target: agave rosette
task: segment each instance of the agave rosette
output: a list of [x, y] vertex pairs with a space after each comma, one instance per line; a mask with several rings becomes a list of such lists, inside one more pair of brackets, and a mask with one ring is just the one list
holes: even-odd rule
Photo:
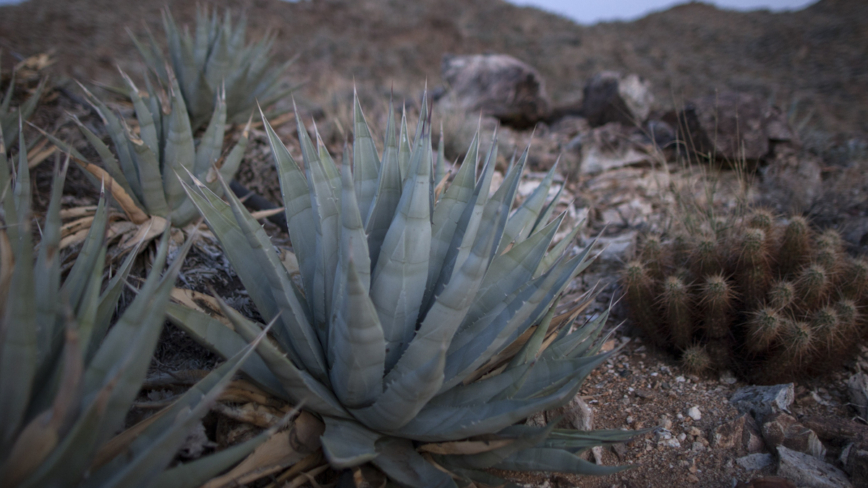
[[[147, 83], [147, 90], [143, 94], [128, 76], [123, 73], [139, 127], [134, 131], [124, 119], [113, 112], [106, 104], [82, 86], [88, 101], [101, 117], [114, 146], [114, 152], [92, 131], [77, 119], [73, 119], [82, 133], [100, 156], [102, 167], [90, 163], [75, 149], [51, 136], [53, 142], [72, 154], [80, 165], [92, 175], [95, 184], [110, 180], [112, 194], [123, 210], [127, 221], [135, 225], [115, 226], [113, 234], [122, 233], [121, 248], [126, 250], [144, 237], [151, 239], [157, 236], [168, 226], [182, 228], [199, 219], [199, 212], [184, 192], [180, 179], [191, 181], [188, 175], [192, 174], [220, 196], [223, 191], [217, 174], [230, 181], [239, 167], [248, 143], [249, 124], [241, 134], [237, 144], [224, 155], [223, 146], [226, 124], [226, 105], [223, 92], [216, 97], [216, 105], [209, 124], [198, 143], [194, 140], [193, 131], [177, 81], [172, 77], [168, 93]], [[78, 238], [70, 236], [63, 244], [79, 242], [87, 228], [78, 231]], [[83, 222], [89, 220], [92, 215], [78, 215]], [[78, 227], [71, 223], [67, 228], [72, 229]]]
[[290, 90], [282, 89], [281, 76], [291, 61], [277, 67], [271, 65], [270, 52], [274, 42], [274, 35], [267, 35], [258, 42], [245, 45], [246, 27], [246, 17], [242, 16], [238, 23], [234, 25], [229, 11], [225, 12], [223, 22], [219, 21], [216, 11], [209, 16], [207, 8], [197, 9], [195, 31], [192, 37], [189, 31], [179, 29], [168, 10], [163, 11], [163, 21], [168, 47], [168, 62], [149, 31], [147, 44], [140, 42], [130, 31], [130, 36], [147, 65], [164, 83], [168, 84], [173, 70], [179, 80], [180, 86], [194, 129], [203, 126], [215, 108], [215, 99], [218, 93], [225, 89], [228, 121], [239, 123], [248, 118], [255, 108], [258, 99], [262, 105], [267, 105], [286, 95]]
[[[169, 245], [168, 232], [160, 244], [150, 273], [136, 297], [110, 328], [113, 316], [135, 256], [129, 255], [103, 288], [107, 248], [105, 238], [108, 215], [104, 192], [95, 213], [94, 221], [68, 275], [62, 279], [60, 243], [60, 200], [67, 164], [56, 170], [46, 219], [41, 228], [43, 239], [34, 253], [31, 228], [30, 183], [26, 152], [20, 151], [16, 173], [11, 170], [0, 133], [0, 284], [0, 414], [4, 420], [0, 429], [0, 476], [7, 487], [75, 486], [88, 487], [155, 486], [180, 488], [198, 486], [242, 458], [267, 437], [263, 435], [217, 457], [207, 457], [164, 472], [190, 431], [204, 415], [254, 348], [242, 350], [180, 397], [175, 403], [126, 433], [114, 436], [125, 424], [126, 415], [143, 382], [163, 326], [165, 306], [191, 241], [180, 251], [162, 278], [160, 273], [167, 261]], [[19, 148], [26, 147], [19, 130]]]
[[[371, 461], [397, 483], [408, 486], [455, 486], [456, 480], [493, 481], [485, 468], [605, 474], [619, 469], [589, 464], [575, 453], [594, 445], [625, 440], [629, 433], [560, 431], [515, 424], [533, 413], [563, 405], [575, 396], [585, 376], [609, 355], [597, 355], [605, 315], [569, 334], [569, 323], [554, 326], [555, 305], [571, 280], [589, 264], [589, 248], [572, 257], [564, 253], [575, 232], [546, 253], [563, 216], [549, 222], [557, 200], [545, 204], [555, 169], [518, 208], [510, 212], [528, 151], [509, 169], [500, 188], [488, 194], [498, 150], [493, 143], [477, 179], [478, 137], [471, 144], [464, 162], [447, 189], [437, 196], [426, 100], [411, 144], [405, 117], [397, 138], [391, 109], [386, 131], [384, 153], [381, 159], [356, 98], [352, 169], [346, 149], [340, 171], [318, 138], [315, 146], [302, 123], [297, 125], [304, 165], [302, 169], [262, 116], [278, 170], [297, 268], [288, 272], [263, 229], [232, 194], [225, 203], [201, 181], [185, 187], [220, 242], [264, 320], [275, 320], [274, 342], [263, 342], [243, 371], [269, 391], [321, 415], [326, 426], [321, 445], [331, 466], [344, 469]], [[256, 335], [262, 326], [223, 306], [232, 328], [208, 316], [172, 303], [167, 311], [171, 320], [220, 355], [231, 355]]]

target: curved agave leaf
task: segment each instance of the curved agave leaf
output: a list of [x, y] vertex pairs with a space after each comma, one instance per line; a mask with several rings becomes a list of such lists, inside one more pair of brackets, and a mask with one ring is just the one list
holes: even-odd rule
[[376, 444], [383, 436], [362, 426], [356, 422], [325, 416], [324, 420], [326, 427], [325, 431], [321, 438], [323, 452], [331, 465], [336, 468], [341, 469], [357, 466], [372, 460], [378, 456]]

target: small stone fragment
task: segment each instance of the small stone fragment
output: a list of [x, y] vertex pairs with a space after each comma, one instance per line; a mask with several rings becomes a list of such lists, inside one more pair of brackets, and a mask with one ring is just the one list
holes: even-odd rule
[[712, 443], [715, 448], [722, 449], [730, 449], [736, 447], [742, 439], [745, 422], [747, 415], [743, 414], [736, 419], [718, 426], [712, 433]]
[[687, 412], [687, 415], [694, 420], [697, 421], [701, 420], [701, 413], [698, 407], [694, 406], [690, 408], [689, 408]]
[[738, 389], [730, 398], [730, 402], [742, 413], [750, 413], [759, 422], [763, 422], [774, 413], [781, 412], [788, 412], [794, 398], [794, 383], [772, 386], [751, 386]]

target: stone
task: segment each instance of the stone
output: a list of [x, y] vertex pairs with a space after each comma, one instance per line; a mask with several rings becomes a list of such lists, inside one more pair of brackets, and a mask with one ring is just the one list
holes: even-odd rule
[[651, 148], [645, 135], [637, 129], [618, 122], [611, 122], [604, 125], [579, 134], [569, 141], [566, 146], [567, 152], [576, 155], [577, 168], [567, 168], [568, 173], [573, 174], [593, 175], [618, 168], [642, 164], [649, 164], [653, 161], [650, 154]]
[[868, 419], [868, 374], [859, 372], [852, 375], [848, 381], [848, 391], [851, 405], [863, 419]]
[[868, 449], [854, 445], [848, 445], [842, 453], [841, 459], [845, 469], [849, 474], [851, 482], [856, 486], [868, 486]]
[[712, 446], [718, 449], [731, 449], [737, 447], [741, 443], [743, 436], [743, 432], [745, 424], [746, 414], [742, 415], [731, 421], [720, 425], [714, 429], [711, 436]]
[[790, 144], [775, 144], [773, 154], [767, 159], [768, 164], [760, 169], [760, 182], [758, 186], [757, 197], [758, 204], [771, 208], [781, 213], [792, 214], [799, 214], [811, 208], [820, 197], [823, 191], [823, 182], [821, 176], [821, 162], [818, 157], [807, 153]]
[[744, 469], [748, 471], [760, 470], [774, 463], [774, 457], [772, 454], [762, 453], [756, 453], [754, 454], [750, 454], [736, 459], [736, 463]]
[[758, 424], [754, 418], [749, 415], [745, 415], [745, 421], [742, 438], [742, 447], [749, 453], [758, 453], [767, 451], [767, 448]]
[[507, 123], [517, 125], [531, 125], [545, 118], [549, 112], [550, 102], [545, 89], [545, 83], [538, 71], [529, 65], [511, 56], [499, 54], [457, 55], [444, 54], [441, 64], [441, 76], [448, 86], [447, 94], [438, 102], [457, 107], [471, 113], [480, 112], [497, 118]]
[[669, 118], [678, 129], [678, 139], [687, 145], [689, 150], [727, 162], [756, 161], [769, 156], [772, 141], [791, 141], [794, 136], [783, 113], [776, 107], [772, 106], [763, 98], [751, 94], [726, 91], [688, 101], [677, 114], [670, 114], [663, 119]]
[[797, 419], [785, 413], [780, 412], [773, 415], [762, 425], [762, 433], [767, 445], [773, 448], [783, 446], [789, 449], [809, 454], [819, 459], [825, 459], [826, 450], [816, 433], [812, 430], [799, 423]]
[[582, 112], [592, 126], [600, 126], [610, 122], [619, 122], [629, 125], [635, 125], [644, 121], [648, 116], [654, 102], [649, 83], [635, 74], [629, 74], [625, 76], [613, 71], [605, 71], [595, 74], [584, 88], [584, 94]]
[[695, 421], [699, 421], [702, 418], [701, 413], [698, 407], [694, 406], [688, 409], [687, 414], [689, 417]]
[[760, 423], [764, 422], [766, 418], [777, 412], [788, 412], [794, 398], [794, 383], [769, 386], [749, 386], [738, 389], [730, 398], [730, 402], [740, 413], [749, 413]]
[[853, 488], [845, 473], [833, 466], [811, 455], [796, 451], [780, 446], [778, 450], [779, 461], [777, 474], [795, 482], [799, 487], [814, 488]]
[[580, 431], [590, 431], [594, 430], [594, 414], [592, 408], [583, 401], [579, 395], [575, 395], [569, 403], [559, 408], [534, 414], [527, 419], [526, 424], [531, 426], [542, 427], [548, 425], [549, 422], [562, 415], [562, 418], [558, 424], [558, 428], [563, 428], [574, 429]]

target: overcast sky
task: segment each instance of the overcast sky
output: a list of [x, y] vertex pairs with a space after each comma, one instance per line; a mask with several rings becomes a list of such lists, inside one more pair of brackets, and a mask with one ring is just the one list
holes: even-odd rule
[[[514, 4], [533, 6], [563, 15], [582, 24], [591, 24], [602, 21], [625, 20], [634, 20], [654, 11], [664, 10], [678, 4], [687, 3], [683, 0], [615, 0], [603, 1], [581, 0], [507, 0]], [[744, 10], [767, 9], [774, 11], [789, 10], [798, 10], [816, 2], [818, 0], [706, 0], [722, 8]]]

